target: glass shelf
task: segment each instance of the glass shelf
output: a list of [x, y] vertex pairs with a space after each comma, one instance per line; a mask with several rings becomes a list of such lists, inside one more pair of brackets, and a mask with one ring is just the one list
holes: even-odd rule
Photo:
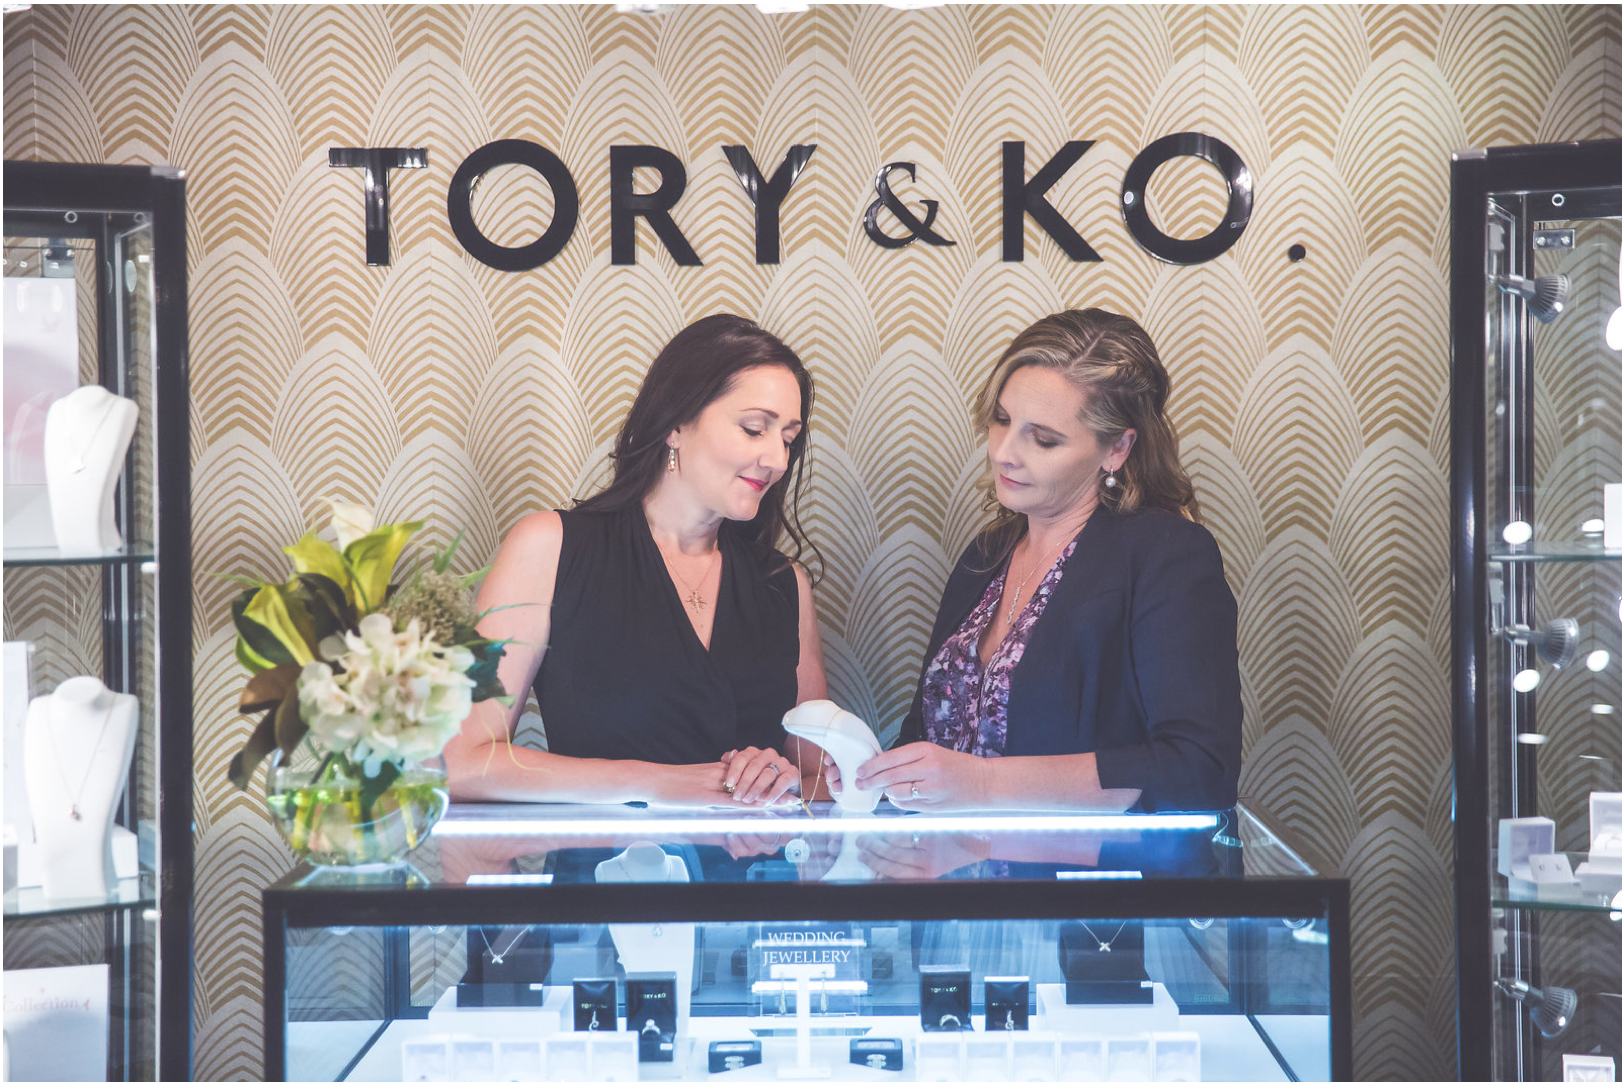
[[1596, 536], [1592, 541], [1564, 541], [1514, 546], [1502, 546], [1489, 554], [1489, 562], [1573, 562], [1596, 561], [1622, 561], [1622, 549], [1604, 547]]
[[10, 547], [3, 549], [3, 567], [25, 567], [127, 564], [153, 562], [156, 557], [156, 546], [148, 541], [137, 541], [117, 549], [105, 552], [65, 552], [57, 547]]
[[[1492, 906], [1540, 910], [1610, 912], [1616, 893], [1584, 892], [1578, 884], [1540, 888], [1530, 882], [1510, 879], [1494, 873]], [[1586, 853], [1567, 852], [1573, 871], [1588, 858]], [[1618, 888], [1622, 891], [1622, 877], [1618, 877]]]
[[4, 916], [6, 920], [71, 915], [114, 910], [151, 908], [156, 906], [156, 881], [151, 870], [143, 868], [137, 876], [120, 880], [107, 897], [99, 899], [48, 899], [39, 887], [13, 889], [4, 894]]

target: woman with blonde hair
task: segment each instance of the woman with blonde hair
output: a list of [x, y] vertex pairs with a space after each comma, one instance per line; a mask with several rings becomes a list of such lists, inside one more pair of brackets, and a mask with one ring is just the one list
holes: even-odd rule
[[895, 805], [917, 809], [965, 808], [1198, 810], [1228, 807], [1236, 801], [1242, 718], [1237, 650], [1237, 610], [1215, 541], [1205, 528], [1166, 411], [1170, 379], [1147, 333], [1131, 318], [1091, 308], [1051, 314], [1018, 335], [991, 372], [981, 400], [979, 421], [986, 430], [996, 518], [967, 548], [946, 586], [914, 702], [895, 747], [860, 767], [856, 787], [884, 789]]

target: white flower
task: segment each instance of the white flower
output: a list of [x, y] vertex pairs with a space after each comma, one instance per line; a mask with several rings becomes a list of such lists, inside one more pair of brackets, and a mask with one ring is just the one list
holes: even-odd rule
[[396, 632], [387, 617], [375, 613], [362, 619], [356, 631], [343, 634], [343, 652], [332, 657], [337, 670], [316, 661], [302, 671], [298, 685], [301, 712], [315, 741], [328, 750], [342, 751], [364, 764], [368, 775], [376, 775], [383, 762], [411, 763], [437, 756], [471, 711], [474, 682], [466, 675], [475, 657], [465, 646], [442, 646], [422, 633], [414, 619], [404, 631]]
[[332, 510], [331, 525], [337, 536], [339, 551], [346, 549], [350, 543], [370, 533], [374, 528], [375, 516], [372, 510], [362, 505], [349, 503], [330, 497], [326, 499]]

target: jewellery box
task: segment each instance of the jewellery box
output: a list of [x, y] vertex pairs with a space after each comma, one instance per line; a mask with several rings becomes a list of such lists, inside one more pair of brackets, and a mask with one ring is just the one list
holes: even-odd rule
[[521, 926], [497, 927], [470, 926], [467, 930], [467, 970], [457, 985], [457, 1007], [494, 1007], [541, 1006], [544, 997], [543, 984], [552, 966], [553, 954], [550, 930], [546, 926], [534, 927]]
[[920, 1004], [921, 1025], [924, 1031], [953, 1031], [972, 1030], [971, 1011], [972, 992], [970, 970], [966, 967], [938, 967], [926, 966], [919, 969]]
[[1152, 1004], [1153, 990], [1144, 965], [1144, 935], [1142, 923], [1114, 919], [1061, 922], [1059, 934], [1059, 960], [1061, 975], [1066, 981], [1066, 1004]]

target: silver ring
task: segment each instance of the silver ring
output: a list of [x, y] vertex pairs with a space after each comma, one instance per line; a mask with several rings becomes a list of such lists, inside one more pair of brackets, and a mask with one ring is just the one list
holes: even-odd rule
[[910, 799], [916, 799], [920, 796], [920, 792], [918, 788], [918, 783], [914, 782], [911, 787]]
[[782, 772], [776, 763], [769, 763], [768, 768], [775, 774], [779, 774]]

